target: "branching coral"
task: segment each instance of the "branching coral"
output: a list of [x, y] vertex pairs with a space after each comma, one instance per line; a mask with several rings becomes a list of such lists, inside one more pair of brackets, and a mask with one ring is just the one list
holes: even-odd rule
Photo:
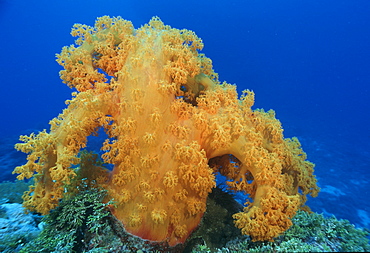
[[112, 18], [105, 16], [97, 19], [94, 27], [78, 24], [72, 28], [72, 35], [77, 37], [76, 45], [65, 47], [56, 59], [64, 68], [60, 75], [64, 83], [76, 90], [63, 113], [51, 121], [51, 131], [20, 137], [24, 143], [17, 143], [15, 148], [29, 154], [27, 163], [15, 169], [19, 179], [34, 177], [36, 182], [24, 196], [24, 204], [28, 209], [45, 214], [57, 206], [71, 182], [81, 170], [73, 165], [80, 164], [79, 151], [86, 146], [88, 136], [96, 134], [99, 128], [103, 128], [109, 137], [102, 146], [104, 162], [114, 165], [113, 171], [109, 171], [93, 166], [91, 175], [84, 170], [89, 179], [98, 181], [117, 203], [112, 212], [132, 234], [154, 241], [168, 241], [169, 245], [181, 244], [197, 226], [205, 210], [207, 195], [215, 185], [215, 173], [220, 173], [228, 178], [228, 185], [231, 190], [245, 192], [252, 198], [243, 212], [234, 215], [236, 226], [255, 240], [270, 240], [286, 230], [291, 224], [290, 219], [306, 200], [305, 195], [316, 196], [318, 190], [313, 173], [313, 164], [307, 161], [297, 139], [284, 139], [282, 128], [273, 111], [253, 110], [254, 92], [246, 90], [239, 100], [235, 85], [219, 82], [217, 74], [213, 71], [211, 60], [198, 52], [204, 47], [202, 41], [192, 31], [175, 29], [163, 24], [159, 18], [153, 18], [149, 23], [136, 30], [130, 22], [118, 17]]

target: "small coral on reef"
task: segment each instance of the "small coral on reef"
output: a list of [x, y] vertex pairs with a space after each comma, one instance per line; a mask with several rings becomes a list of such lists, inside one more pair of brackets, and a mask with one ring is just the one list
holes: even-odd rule
[[369, 235], [369, 231], [360, 228], [356, 228], [346, 220], [339, 220], [334, 217], [326, 218], [320, 214], [304, 212], [300, 210], [296, 214], [292, 220], [293, 225], [273, 242], [253, 242], [247, 238], [239, 238], [233, 241], [229, 241], [225, 247], [219, 248], [213, 251], [207, 244], [199, 244], [195, 246], [191, 252], [198, 253], [207, 253], [211, 252], [224, 253], [235, 252], [233, 253], [256, 252], [256, 253], [263, 252], [370, 252]]
[[[14, 169], [20, 179], [33, 177], [35, 183], [24, 196], [24, 206], [30, 210], [45, 214], [58, 206], [60, 200], [75, 192], [79, 180], [93, 181], [106, 190], [108, 197], [103, 201], [114, 200], [116, 205], [110, 205], [111, 212], [124, 226], [127, 231], [144, 239], [176, 245], [184, 242], [198, 225], [206, 209], [207, 196], [215, 186], [215, 173], [226, 176], [229, 189], [249, 194], [250, 200], [245, 205], [244, 210], [234, 215], [235, 225], [255, 240], [271, 240], [285, 231], [292, 225], [291, 219], [299, 208], [305, 208], [306, 195], [317, 196], [318, 190], [313, 172], [313, 164], [307, 160], [297, 138], [284, 138], [282, 127], [272, 110], [251, 109], [254, 103], [254, 92], [246, 90], [239, 99], [235, 85], [219, 82], [217, 74], [213, 70], [211, 60], [199, 52], [203, 47], [202, 41], [192, 31], [175, 29], [163, 24], [157, 17], [136, 30], [130, 22], [119, 17], [112, 18], [105, 16], [97, 19], [94, 27], [78, 24], [72, 28], [72, 35], [77, 37], [76, 44], [63, 48], [56, 61], [65, 68], [60, 73], [62, 81], [75, 90], [64, 111], [50, 122], [51, 130], [20, 137], [23, 143], [16, 144], [16, 148], [28, 154], [27, 163]], [[102, 146], [104, 163], [114, 165], [111, 171], [100, 165], [86, 163], [78, 154], [86, 145], [88, 136], [95, 135], [99, 129], [104, 129], [108, 137]]]

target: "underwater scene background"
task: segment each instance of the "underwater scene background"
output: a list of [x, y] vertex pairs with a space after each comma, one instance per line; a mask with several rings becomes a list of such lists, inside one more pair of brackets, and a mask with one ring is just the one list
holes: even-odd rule
[[285, 137], [298, 137], [310, 161], [316, 164], [315, 173], [321, 190], [317, 198], [309, 198], [307, 205], [315, 212], [348, 220], [358, 227], [370, 228], [370, 131], [370, 101], [370, 2], [365, 0], [353, 1], [348, 0], [306, 1], [287, 0], [281, 1], [185, 1], [75, 1], [43, 1], [0, 0], [0, 21], [1, 27], [0, 54], [0, 106], [1, 110], [0, 139], [0, 181], [13, 181], [16, 177], [11, 173], [15, 167], [24, 164], [26, 155], [13, 149], [21, 134], [28, 134], [50, 128], [46, 124], [66, 107], [63, 101], [70, 98], [71, 90], [61, 82], [58, 72], [62, 69], [55, 61], [55, 54], [60, 52], [62, 47], [72, 44], [74, 40], [69, 34], [74, 23], [93, 25], [96, 18], [104, 15], [119, 16], [131, 21], [136, 28], [147, 22], [154, 16], [160, 17], [163, 22], [175, 28], [193, 30], [203, 41], [205, 46], [202, 52], [213, 61], [213, 66], [220, 80], [237, 85], [239, 94], [245, 89], [253, 90], [256, 95], [254, 108], [274, 109], [277, 117], [282, 123]]

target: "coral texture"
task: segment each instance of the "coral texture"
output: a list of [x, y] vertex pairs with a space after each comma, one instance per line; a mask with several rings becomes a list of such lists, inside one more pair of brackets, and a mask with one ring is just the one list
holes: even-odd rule
[[[112, 18], [105, 16], [97, 19], [94, 27], [78, 24], [73, 26], [72, 35], [77, 37], [76, 44], [64, 48], [57, 56], [57, 62], [65, 68], [59, 73], [64, 83], [76, 90], [66, 109], [56, 118], [50, 122], [51, 130], [20, 137], [23, 142], [16, 144], [16, 148], [29, 154], [27, 163], [14, 169], [20, 179], [34, 177], [35, 183], [24, 196], [24, 207], [45, 214], [57, 206], [61, 198], [74, 188], [76, 176], [82, 171], [90, 182], [94, 180], [108, 191], [109, 196], [117, 203], [111, 207], [112, 212], [130, 233], [153, 241], [166, 241], [171, 245], [184, 242], [189, 235], [198, 225], [205, 210], [207, 196], [215, 185], [215, 174], [219, 173], [227, 177], [230, 190], [246, 192], [250, 198], [243, 212], [234, 215], [236, 226], [255, 240], [271, 240], [291, 226], [290, 220], [297, 210], [304, 205], [307, 193], [316, 197], [318, 190], [313, 172], [313, 164], [308, 161], [296, 138], [284, 138], [280, 122], [275, 117], [274, 111], [252, 110], [254, 102], [254, 92], [245, 90], [239, 100], [235, 85], [219, 82], [217, 74], [213, 71], [211, 60], [198, 52], [203, 48], [203, 43], [192, 31], [175, 29], [165, 25], [156, 17], [140, 28], [134, 29], [132, 23], [119, 17]], [[82, 164], [78, 153], [86, 144], [88, 136], [96, 134], [99, 128], [104, 128], [108, 137], [102, 146], [104, 163], [113, 164], [114, 168], [110, 171], [99, 166]]]

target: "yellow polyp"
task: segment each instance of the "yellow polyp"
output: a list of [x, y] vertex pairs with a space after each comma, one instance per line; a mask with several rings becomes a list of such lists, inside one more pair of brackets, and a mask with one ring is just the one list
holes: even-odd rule
[[178, 90], [178, 88], [176, 84], [174, 83], [169, 84], [163, 83], [164, 84], [160, 84], [157, 89], [159, 92], [160, 93], [164, 95], [175, 95]]
[[131, 193], [130, 191], [126, 189], [122, 189], [118, 197], [119, 202], [126, 203], [132, 198]]
[[156, 139], [156, 134], [154, 133], [149, 133], [147, 131], [143, 137], [144, 142], [149, 145], [151, 145], [155, 143]]
[[144, 191], [143, 194], [144, 201], [147, 203], [153, 203], [156, 199], [155, 194], [151, 191]]
[[174, 101], [171, 106], [171, 112], [176, 114], [177, 115], [179, 119], [187, 119], [191, 117], [193, 109], [193, 107], [191, 104], [187, 103], [182, 100], [178, 99], [179, 100]]
[[143, 180], [139, 183], [138, 188], [138, 190], [145, 190], [150, 189], [150, 185], [148, 181]]
[[122, 130], [123, 131], [127, 132], [131, 132], [135, 131], [135, 130], [137, 126], [137, 121], [134, 119], [130, 117], [129, 117], [123, 121]]
[[186, 199], [188, 194], [188, 193], [186, 189], [183, 189], [175, 193], [174, 198], [177, 201], [182, 201]]
[[158, 200], [162, 200], [165, 192], [162, 188], [156, 188], [154, 191], [154, 193], [156, 197]]
[[190, 215], [195, 215], [204, 212], [206, 208], [206, 204], [199, 199], [191, 197], [193, 198], [187, 198], [187, 210]]
[[197, 129], [205, 131], [208, 127], [208, 123], [206, 115], [203, 111], [201, 111], [199, 112], [194, 114], [193, 113], [192, 118], [194, 122], [194, 125]]
[[181, 225], [178, 225], [176, 226], [174, 231], [175, 235], [175, 236], [180, 238], [186, 235], [187, 233], [187, 228], [185, 224]]
[[136, 101], [141, 100], [144, 96], [145, 92], [141, 89], [133, 89], [132, 94], [133, 100]]
[[171, 142], [167, 140], [163, 145], [161, 149], [162, 149], [163, 152], [169, 152], [172, 148]]
[[138, 102], [132, 102], [132, 108], [135, 113], [142, 114], [144, 112], [144, 108], [143, 103], [136, 101]]
[[190, 130], [189, 128], [185, 126], [178, 125], [175, 123], [173, 123], [169, 125], [169, 130], [173, 135], [179, 139], [187, 139], [188, 136], [190, 132]]
[[142, 222], [142, 217], [138, 214], [131, 214], [129, 217], [129, 223], [128, 223], [130, 227], [135, 227], [139, 226]]
[[199, 196], [203, 198], [203, 197], [207, 197], [210, 192], [210, 189], [214, 187], [215, 187], [215, 182], [214, 184], [215, 178], [211, 173], [211, 171], [210, 171], [208, 176], [203, 176], [205, 177], [199, 176], [197, 177], [192, 187], [197, 193], [198, 191]]
[[161, 209], [156, 209], [151, 212], [151, 217], [155, 224], [163, 224], [165, 220], [166, 218], [167, 220], [167, 212], [165, 210]]
[[155, 108], [154, 107], [153, 112], [154, 113], [150, 114], [150, 121], [156, 126], [160, 124], [162, 118], [162, 114], [159, 112], [159, 108]]
[[157, 162], [158, 164], [159, 160], [158, 155], [149, 155], [145, 156], [142, 156], [140, 160], [141, 162], [141, 166], [145, 168], [148, 168], [154, 166]]
[[128, 173], [126, 173], [123, 171], [122, 171], [119, 173], [114, 175], [113, 178], [112, 182], [114, 182], [114, 184], [118, 186], [122, 186], [126, 184], [127, 182], [127, 176], [124, 175]]
[[172, 213], [170, 217], [170, 223], [174, 225], [178, 225], [181, 219], [181, 217], [179, 209], [175, 209]]
[[138, 211], [145, 211], [149, 208], [147, 206], [139, 203], [137, 203], [137, 207]]
[[151, 181], [152, 180], [154, 180], [158, 179], [159, 173], [158, 171], [152, 169], [152, 170], [149, 171]]
[[178, 176], [172, 171], [167, 171], [165, 175], [163, 180], [163, 184], [166, 186], [164, 187], [171, 188], [175, 187], [178, 183]]

